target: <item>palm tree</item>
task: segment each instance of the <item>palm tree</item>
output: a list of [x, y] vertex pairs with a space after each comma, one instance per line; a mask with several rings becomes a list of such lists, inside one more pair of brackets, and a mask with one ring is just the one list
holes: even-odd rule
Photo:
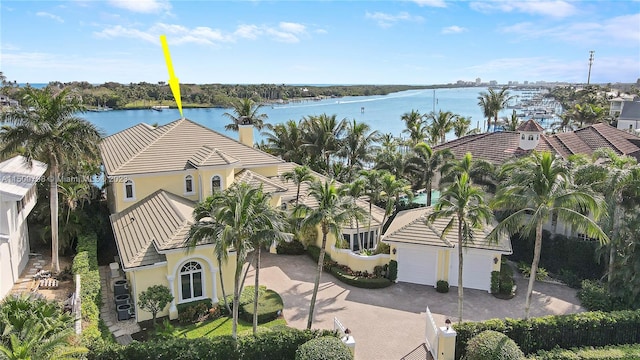
[[296, 186], [296, 201], [295, 205], [297, 206], [299, 202], [301, 184], [305, 182], [309, 182], [314, 181], [315, 177], [310, 169], [306, 166], [298, 166], [292, 170], [294, 171], [285, 172], [282, 176], [285, 181], [291, 180]]
[[0, 142], [5, 144], [0, 154], [5, 154], [19, 152], [26, 157], [29, 163], [35, 158], [48, 164], [47, 175], [50, 181], [50, 197], [52, 248], [52, 270], [56, 273], [60, 272], [58, 253], [58, 180], [64, 171], [73, 168], [77, 164], [87, 160], [97, 161], [99, 157], [98, 144], [101, 140], [101, 133], [93, 124], [75, 115], [85, 109], [76, 97], [70, 97], [67, 89], [55, 94], [48, 88], [41, 89], [25, 88], [24, 93], [23, 104], [32, 110], [6, 112], [2, 114], [1, 122], [8, 123], [13, 126], [3, 126], [0, 130]]
[[410, 174], [410, 161], [413, 155], [410, 153], [401, 152], [396, 149], [379, 153], [376, 159], [376, 163], [375, 168], [379, 170], [385, 170], [400, 178], [406, 179]]
[[266, 145], [263, 150], [273, 155], [278, 156], [286, 161], [298, 163], [304, 163], [305, 154], [302, 148], [302, 139], [303, 133], [299, 122], [294, 120], [289, 120], [284, 123], [271, 126], [268, 131], [261, 133], [265, 138]]
[[420, 115], [419, 117], [415, 117], [420, 114], [418, 113], [414, 114], [413, 110], [408, 119], [410, 120], [405, 120], [406, 124], [406, 128], [401, 132], [408, 134], [409, 138], [408, 143], [411, 146], [415, 146], [417, 143], [425, 141], [425, 139], [429, 137], [429, 127], [426, 121], [424, 121], [424, 116]]
[[624, 195], [625, 191], [640, 188], [640, 169], [636, 159], [629, 156], [620, 156], [612, 150], [608, 148], [602, 148], [595, 151], [593, 155], [595, 163], [599, 166], [603, 168], [603, 172], [607, 174], [604, 185], [604, 192], [607, 202], [609, 215], [607, 219], [610, 223], [609, 227], [611, 230], [609, 238], [608, 283], [610, 288], [613, 278], [616, 261], [617, 248], [622, 246], [624, 242], [620, 235], [622, 225], [624, 217], [623, 210]]
[[307, 329], [311, 328], [313, 320], [315, 306], [321, 274], [323, 269], [324, 259], [326, 250], [327, 236], [331, 234], [337, 239], [341, 238], [341, 232], [342, 226], [348, 223], [351, 219], [353, 215], [350, 210], [350, 200], [346, 197], [340, 196], [340, 191], [336, 186], [335, 181], [331, 179], [323, 183], [317, 180], [311, 183], [308, 194], [317, 201], [318, 206], [312, 209], [303, 204], [299, 205], [294, 212], [297, 216], [303, 216], [302, 227], [315, 227], [320, 226], [322, 234], [322, 244], [320, 250], [311, 301], [307, 325]]
[[[209, 213], [198, 213], [199, 221], [192, 225], [188, 238], [188, 242], [191, 248], [202, 242], [213, 242], [216, 253], [231, 249], [235, 250], [236, 258], [234, 280], [232, 337], [237, 340], [237, 333], [239, 301], [243, 286], [243, 269], [249, 253], [265, 238], [272, 239], [283, 236], [283, 222], [270, 205], [270, 196], [263, 193], [262, 189], [251, 186], [245, 183], [236, 183], [222, 193], [216, 194], [208, 201], [210, 206]], [[248, 270], [248, 266], [245, 272], [245, 277]], [[256, 277], [260, 276], [256, 272]]]
[[351, 122], [348, 122], [346, 128], [346, 135], [344, 141], [344, 147], [337, 153], [346, 158], [348, 167], [360, 169], [373, 158], [373, 153], [372, 148], [374, 143], [377, 142], [379, 135], [378, 131], [371, 131], [371, 127], [365, 123], [358, 123], [355, 119]]
[[467, 153], [465, 156], [458, 160], [454, 161], [448, 161], [442, 165], [441, 170], [440, 186], [447, 186], [455, 181], [456, 177], [462, 172], [468, 173], [471, 180], [474, 184], [482, 186], [486, 192], [494, 193], [496, 186], [496, 171], [493, 164], [483, 159], [472, 159], [471, 153]]
[[442, 237], [444, 237], [457, 225], [458, 249], [458, 321], [462, 323], [463, 311], [463, 247], [474, 241], [474, 232], [477, 230], [482, 230], [487, 223], [492, 219], [493, 215], [490, 209], [484, 202], [484, 193], [481, 188], [473, 185], [467, 172], [461, 172], [456, 179], [441, 195], [432, 212], [427, 219], [427, 224], [430, 224], [436, 220], [441, 218], [450, 219], [443, 230]]
[[541, 253], [543, 224], [556, 215], [558, 220], [573, 225], [573, 229], [583, 232], [589, 237], [598, 239], [602, 242], [608, 242], [608, 238], [593, 219], [597, 220], [603, 210], [603, 202], [588, 191], [580, 189], [573, 183], [571, 172], [563, 160], [557, 158], [549, 152], [533, 152], [530, 156], [513, 161], [504, 165], [501, 170], [501, 178], [506, 179], [497, 193], [492, 204], [494, 209], [509, 214], [491, 231], [490, 238], [495, 239], [504, 234], [512, 235], [517, 233], [524, 234], [535, 234], [534, 253], [526, 296], [525, 311], [525, 318], [529, 317], [532, 293]]
[[77, 359], [77, 355], [86, 354], [89, 350], [84, 347], [70, 345], [70, 339], [74, 334], [73, 328], [66, 328], [48, 336], [45, 333], [45, 325], [41, 322], [36, 321], [33, 318], [28, 320], [27, 327], [19, 333], [13, 332], [9, 334], [7, 344], [0, 343], [0, 358], [9, 360], [54, 359]]
[[312, 162], [321, 162], [324, 169], [328, 174], [331, 170], [330, 161], [331, 156], [337, 153], [342, 147], [342, 135], [346, 128], [347, 124], [346, 120], [337, 120], [337, 115], [332, 115], [322, 114], [318, 116], [311, 116], [305, 117], [302, 123], [304, 131], [302, 146], [307, 149], [308, 153], [312, 156]]
[[[358, 208], [357, 201], [360, 197], [364, 195], [366, 190], [367, 184], [366, 180], [362, 176], [350, 183], [342, 186], [341, 190], [345, 196], [349, 196], [352, 200], [352, 208]], [[361, 219], [357, 216], [355, 217], [356, 227], [356, 235], [358, 239], [359, 249], [364, 249], [363, 239], [360, 233], [359, 225]]]
[[440, 171], [443, 165], [454, 158], [453, 154], [449, 149], [445, 149], [438, 151], [434, 151], [430, 146], [423, 142], [416, 145], [414, 149], [414, 155], [410, 160], [410, 171], [418, 176], [418, 186], [424, 186], [427, 192], [426, 206], [431, 206], [432, 196], [432, 184], [433, 180]]
[[231, 113], [226, 112], [222, 115], [233, 121], [229, 124], [225, 125], [225, 130], [232, 131], [238, 131], [238, 125], [253, 125], [254, 128], [260, 131], [267, 125], [263, 122], [268, 119], [268, 115], [258, 112], [262, 106], [261, 104], [256, 104], [250, 97], [245, 99], [238, 99], [230, 103], [233, 109]]
[[487, 126], [487, 131], [489, 131], [491, 118], [492, 116], [494, 119], [494, 131], [498, 121], [499, 112], [507, 106], [509, 102], [513, 97], [509, 95], [508, 87], [503, 87], [500, 91], [496, 92], [493, 88], [489, 88], [488, 92], [481, 92], [478, 98], [479, 101], [478, 104], [483, 110], [483, 114], [487, 117], [488, 121]]
[[380, 178], [381, 192], [382, 197], [385, 202], [385, 211], [381, 225], [381, 228], [378, 234], [378, 244], [382, 235], [382, 232], [388, 218], [393, 212], [399, 201], [401, 194], [406, 194], [411, 199], [413, 196], [409, 182], [403, 179], [396, 178], [396, 176], [388, 172], [384, 172]]
[[382, 189], [381, 179], [383, 171], [373, 169], [371, 170], [364, 170], [360, 171], [360, 175], [365, 181], [365, 193], [364, 195], [368, 197], [369, 208], [368, 215], [368, 231], [370, 234], [372, 218], [372, 207], [374, 203], [377, 204], [380, 200]]
[[449, 111], [444, 112], [440, 110], [437, 114], [433, 113], [429, 114], [428, 118], [432, 121], [430, 125], [430, 133], [432, 142], [441, 144], [446, 141], [446, 135], [449, 131], [453, 130], [454, 122], [458, 115], [453, 113]]
[[469, 134], [470, 127], [471, 123], [471, 118], [469, 117], [457, 116], [454, 121], [453, 123], [453, 127], [454, 135], [458, 138]]
[[506, 122], [504, 130], [509, 131], [517, 131], [518, 128], [520, 124], [520, 121], [517, 115], [516, 110], [513, 110], [511, 115], [507, 122]]
[[63, 182], [58, 185], [60, 193], [62, 196], [67, 207], [66, 223], [68, 223], [70, 214], [73, 210], [74, 212], [79, 204], [82, 208], [82, 206], [91, 199], [91, 193], [90, 184], [83, 182], [74, 183], [68, 182]]

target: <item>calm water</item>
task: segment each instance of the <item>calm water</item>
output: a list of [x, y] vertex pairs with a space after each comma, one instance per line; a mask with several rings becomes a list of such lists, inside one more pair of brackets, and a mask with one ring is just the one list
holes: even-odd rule
[[[404, 128], [404, 122], [400, 120], [402, 115], [414, 109], [424, 113], [430, 113], [434, 108], [434, 90], [410, 90], [381, 96], [347, 97], [270, 106], [264, 106], [261, 110], [268, 115], [268, 122], [274, 124], [281, 123], [291, 119], [298, 120], [305, 116], [325, 113], [329, 115], [336, 114], [339, 119], [345, 118], [367, 123], [375, 130], [399, 136]], [[177, 109], [170, 109], [159, 112], [151, 110], [122, 110], [103, 112], [87, 112], [81, 116], [97, 125], [108, 135], [115, 133], [139, 123], [155, 124], [162, 125], [178, 119], [180, 115]], [[435, 110], [450, 111], [456, 114], [472, 117], [472, 127], [482, 127], [485, 122], [477, 98], [481, 91], [486, 91], [486, 88], [458, 88], [454, 89], [436, 89], [435, 94]], [[225, 131], [224, 127], [230, 121], [222, 115], [230, 109], [210, 108], [212, 109], [184, 109], [184, 116], [205, 126], [235, 138], [237, 134]], [[256, 131], [256, 139], [261, 138]], [[501, 115], [507, 115], [510, 110]]]

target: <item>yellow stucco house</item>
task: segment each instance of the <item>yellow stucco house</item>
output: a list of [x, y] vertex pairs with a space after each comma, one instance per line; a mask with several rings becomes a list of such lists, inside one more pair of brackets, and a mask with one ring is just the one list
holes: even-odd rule
[[[239, 142], [188, 119], [181, 119], [156, 128], [146, 124], [139, 124], [105, 138], [100, 145], [107, 185], [106, 191], [109, 207], [112, 214], [110, 218], [118, 250], [120, 265], [128, 281], [132, 299], [136, 303], [141, 292], [153, 285], [160, 284], [170, 288], [175, 297], [168, 309], [157, 315], [178, 318], [177, 305], [208, 298], [215, 303], [221, 298], [220, 275], [221, 269], [227, 293], [232, 293], [234, 253], [230, 252], [228, 262], [219, 270], [212, 244], [200, 244], [190, 250], [185, 240], [194, 221], [192, 214], [196, 203], [216, 192], [223, 191], [236, 181], [262, 185], [265, 191], [272, 195], [272, 205], [286, 208], [296, 200], [296, 185], [283, 181], [282, 174], [294, 169], [298, 164], [286, 162], [253, 147], [253, 126], [239, 125]], [[374, 266], [388, 263], [389, 255], [380, 255], [373, 257], [360, 257], [348, 249], [335, 249], [335, 238], [330, 237], [327, 244], [328, 252], [334, 259], [357, 270], [372, 271]], [[377, 237], [384, 211], [374, 205], [371, 227], [360, 224], [360, 231], [367, 240], [364, 247], [373, 248], [377, 245]], [[343, 237], [353, 250], [358, 246], [355, 235], [356, 229], [355, 225], [343, 228]], [[302, 185], [300, 201], [310, 206], [315, 206], [313, 199], [306, 196], [308, 185]], [[151, 314], [135, 306], [135, 317], [139, 321], [151, 319]], [[368, 203], [359, 199], [359, 204], [368, 210]], [[321, 245], [321, 234], [317, 234], [316, 245]], [[324, 180], [323, 176], [315, 174], [319, 179]]]

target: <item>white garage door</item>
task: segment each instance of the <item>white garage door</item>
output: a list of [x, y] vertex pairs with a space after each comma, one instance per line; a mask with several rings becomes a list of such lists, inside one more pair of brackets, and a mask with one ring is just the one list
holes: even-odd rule
[[[465, 252], [463, 249], [463, 287], [468, 288], [490, 291], [490, 278], [493, 264], [492, 262], [494, 257], [489, 254], [478, 254], [470, 252]], [[458, 280], [458, 250], [453, 248], [450, 252], [449, 284], [452, 286], [457, 286]]]
[[435, 250], [419, 248], [398, 248], [398, 281], [435, 286], [436, 281], [437, 265], [437, 251]]

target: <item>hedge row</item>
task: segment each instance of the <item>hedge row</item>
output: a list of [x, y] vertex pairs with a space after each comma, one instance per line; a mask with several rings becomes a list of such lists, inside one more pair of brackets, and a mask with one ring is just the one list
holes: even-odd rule
[[453, 325], [457, 332], [456, 345], [456, 359], [460, 359], [465, 353], [467, 342], [474, 336], [485, 330], [492, 330], [501, 332], [513, 339], [525, 354], [530, 354], [542, 350], [550, 350], [556, 346], [565, 349], [588, 346], [602, 346], [637, 343], [640, 339], [640, 310], [636, 311], [590, 312], [566, 315], [549, 316], [527, 319], [494, 319], [482, 322], [471, 322]]
[[[77, 244], [77, 253], [73, 260], [72, 269], [72, 273], [80, 275], [81, 283], [81, 311], [83, 323], [82, 338], [83, 345], [89, 346], [103, 337], [103, 333], [101, 330], [99, 317], [101, 302], [101, 288], [97, 257], [97, 237], [95, 233], [88, 233], [79, 236]], [[105, 334], [104, 338], [108, 337]]]
[[336, 266], [332, 266], [330, 271], [335, 277], [344, 283], [357, 287], [362, 288], [374, 289], [379, 288], [384, 288], [389, 286], [393, 284], [393, 282], [386, 278], [368, 278], [353, 276], [346, 273], [343, 270]]
[[324, 330], [306, 330], [286, 329], [281, 331], [271, 331], [259, 333], [255, 336], [240, 337], [236, 343], [231, 336], [220, 336], [212, 338], [198, 338], [194, 339], [180, 338], [173, 338], [140, 342], [134, 342], [126, 346], [114, 344], [94, 348], [86, 357], [90, 360], [127, 360], [131, 359], [142, 360], [189, 360], [208, 359], [243, 360], [289, 360], [294, 359], [298, 347], [310, 340], [324, 336], [338, 336], [335, 332]]
[[331, 336], [327, 336], [308, 341], [300, 346], [297, 350], [295, 360], [323, 360], [327, 359], [334, 360], [352, 360], [353, 356], [349, 348], [338, 338]]
[[540, 351], [534, 356], [528, 358], [531, 360], [584, 360], [590, 359], [611, 360], [635, 360], [640, 359], [640, 344], [635, 344], [631, 345], [626, 345], [610, 346], [599, 348], [584, 348], [562, 349], [555, 349], [548, 351]]
[[298, 240], [294, 240], [290, 242], [283, 241], [279, 242], [276, 248], [277, 254], [286, 255], [300, 255], [305, 253], [304, 245]]

